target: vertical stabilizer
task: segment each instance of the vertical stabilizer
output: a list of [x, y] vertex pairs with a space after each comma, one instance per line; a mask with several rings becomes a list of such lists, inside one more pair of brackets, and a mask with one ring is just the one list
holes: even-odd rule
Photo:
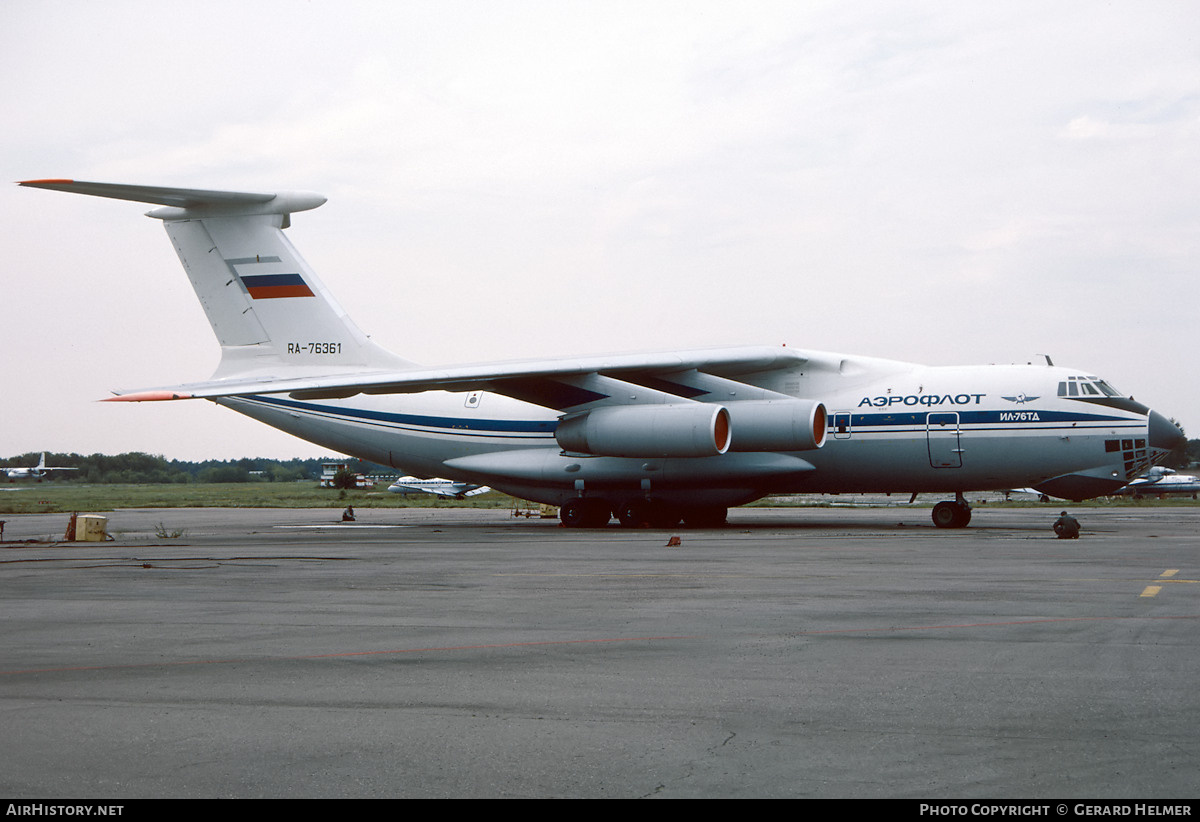
[[222, 360], [214, 377], [224, 377], [296, 367], [309, 371], [330, 366], [359, 370], [403, 366], [408, 364], [376, 345], [356, 326], [282, 232], [282, 214], [164, 218], [164, 226], [222, 347]]
[[332, 372], [403, 368], [412, 364], [373, 343], [352, 321], [284, 235], [292, 212], [315, 208], [326, 202], [324, 196], [301, 192], [269, 194], [120, 185], [61, 180], [45, 180], [20, 183], [28, 186], [163, 205], [147, 214], [162, 221], [223, 351], [215, 377], [252, 376], [283, 376], [293, 370]]

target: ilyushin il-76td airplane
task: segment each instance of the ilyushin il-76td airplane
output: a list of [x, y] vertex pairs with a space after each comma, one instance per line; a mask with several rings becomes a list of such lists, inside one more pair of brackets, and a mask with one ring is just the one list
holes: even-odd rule
[[971, 517], [964, 492], [1032, 486], [1050, 495], [1079, 501], [1120, 489], [1184, 441], [1181, 430], [1166, 418], [1085, 371], [1046, 365], [939, 367], [783, 347], [752, 347], [544, 359], [429, 368], [407, 361], [374, 343], [352, 322], [284, 235], [292, 213], [320, 207], [325, 197], [304, 192], [248, 193], [39, 179], [20, 185], [159, 205], [147, 215], [162, 221], [222, 348], [222, 359], [209, 381], [116, 394], [116, 401], [207, 399], [322, 446], [423, 477], [440, 477], [493, 487], [518, 497], [559, 506], [564, 526], [601, 527], [614, 515], [626, 526], [716, 525], [724, 522], [728, 509], [775, 493], [945, 493], [931, 514], [938, 527], [964, 527]]

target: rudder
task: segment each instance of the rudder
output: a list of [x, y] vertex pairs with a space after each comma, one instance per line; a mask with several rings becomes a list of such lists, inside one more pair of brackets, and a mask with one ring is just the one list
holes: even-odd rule
[[297, 367], [309, 370], [332, 366], [354, 368], [398, 367], [408, 364], [375, 344], [355, 325], [283, 234], [280, 215], [247, 215], [164, 220], [164, 226], [222, 347], [222, 359], [214, 378]]
[[162, 205], [146, 215], [161, 219], [222, 349], [222, 358], [213, 378], [261, 375], [281, 376], [292, 370], [329, 371], [403, 368], [413, 365], [374, 343], [354, 324], [282, 232], [290, 225], [290, 213], [315, 208], [326, 202], [323, 196], [304, 192], [262, 193], [235, 192], [98, 183], [67, 180], [36, 180], [20, 185]]

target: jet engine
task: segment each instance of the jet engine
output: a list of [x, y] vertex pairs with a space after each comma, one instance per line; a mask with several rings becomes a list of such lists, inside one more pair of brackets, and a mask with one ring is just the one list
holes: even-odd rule
[[612, 406], [603, 407], [565, 418], [559, 422], [555, 434], [558, 443], [566, 451], [604, 456], [627, 457], [705, 457], [724, 454], [730, 446], [730, 415], [724, 406], [697, 403]]
[[818, 401], [797, 399], [741, 401], [728, 404], [732, 434], [729, 450], [737, 452], [786, 452], [810, 450], [822, 447], [826, 436], [827, 416], [825, 406]]
[[825, 438], [827, 418], [825, 406], [816, 400], [787, 400], [739, 401], [724, 406], [709, 404], [656, 404], [603, 407], [565, 418], [558, 425], [555, 437], [565, 451], [603, 456], [628, 457], [708, 457], [730, 452], [787, 452], [813, 450], [822, 446]]

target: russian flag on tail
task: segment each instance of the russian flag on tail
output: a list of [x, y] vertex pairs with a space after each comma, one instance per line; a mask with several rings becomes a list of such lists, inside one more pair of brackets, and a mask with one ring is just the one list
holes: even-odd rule
[[297, 297], [311, 297], [316, 296], [298, 273], [282, 274], [242, 275], [241, 279], [252, 299], [267, 299]]

